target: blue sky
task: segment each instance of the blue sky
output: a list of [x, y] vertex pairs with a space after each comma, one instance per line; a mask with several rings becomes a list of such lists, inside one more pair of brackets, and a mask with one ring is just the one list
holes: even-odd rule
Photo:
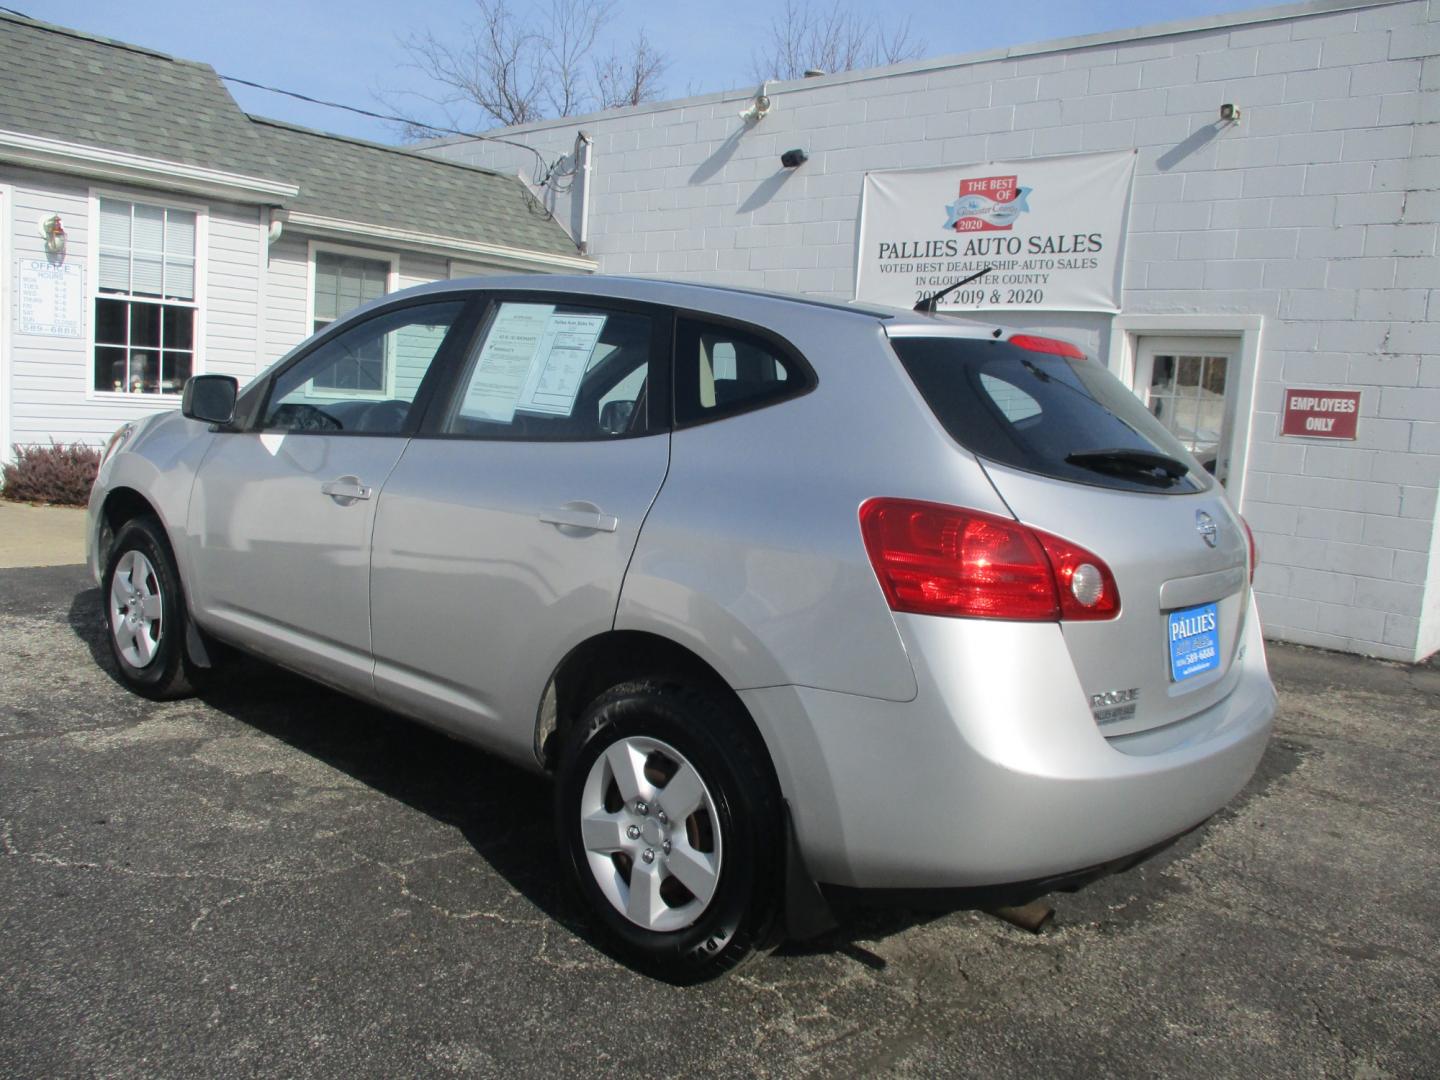
[[[191, 0], [2, 0], [3, 4], [40, 19], [209, 63], [219, 72], [384, 112], [376, 91], [413, 89], [424, 86], [407, 64], [399, 39], [421, 27], [439, 33], [465, 25], [474, 9], [471, 0], [424, 0], [420, 3], [391, 0], [231, 0], [222, 4]], [[1009, 0], [1004, 5], [972, 2], [960, 7], [929, 0], [891, 0], [883, 7], [887, 18], [910, 18], [911, 37], [927, 56], [942, 56], [1257, 8], [1255, 0], [1094, 0]], [[749, 85], [754, 47], [765, 38], [779, 0], [727, 0], [723, 2], [618, 0], [611, 34], [618, 45], [643, 27], [652, 43], [669, 57], [665, 98]], [[335, 132], [390, 142], [399, 141], [395, 126], [231, 84], [231, 91], [247, 111]], [[440, 120], [433, 109], [422, 119]]]

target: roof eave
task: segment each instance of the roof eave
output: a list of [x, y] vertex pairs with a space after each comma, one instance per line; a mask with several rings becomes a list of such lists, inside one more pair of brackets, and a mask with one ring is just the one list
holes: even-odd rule
[[321, 237], [353, 240], [382, 241], [405, 249], [524, 270], [594, 272], [598, 266], [597, 261], [583, 256], [546, 252], [417, 232], [378, 224], [352, 221], [291, 210], [286, 218], [286, 227], [294, 231]]
[[264, 178], [237, 174], [195, 165], [152, 158], [112, 149], [62, 141], [24, 132], [0, 130], [0, 160], [41, 169], [77, 174], [92, 178], [123, 182], [250, 204], [282, 205], [299, 194], [298, 186]]

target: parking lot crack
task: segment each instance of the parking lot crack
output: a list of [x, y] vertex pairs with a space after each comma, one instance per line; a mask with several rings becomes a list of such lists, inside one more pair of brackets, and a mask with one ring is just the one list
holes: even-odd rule
[[507, 926], [533, 927], [546, 925], [547, 920], [535, 919], [518, 919], [496, 911], [482, 909], [464, 910], [453, 909], [417, 891], [412, 887], [409, 875], [403, 867], [411, 867], [463, 852], [463, 848], [409, 860], [398, 867], [349, 847], [350, 854], [360, 863], [374, 867], [395, 881], [402, 897], [419, 904], [445, 919], [463, 922], [480, 920]]
[[202, 906], [198, 915], [192, 922], [189, 928], [191, 933], [197, 931], [206, 921], [213, 912], [217, 912], [245, 898], [249, 893], [242, 892], [222, 899], [213, 906]]

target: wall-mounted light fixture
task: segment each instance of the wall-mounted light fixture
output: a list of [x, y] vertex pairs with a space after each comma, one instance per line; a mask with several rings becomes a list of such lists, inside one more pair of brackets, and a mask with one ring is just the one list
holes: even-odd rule
[[63, 257], [67, 243], [67, 237], [60, 218], [59, 214], [52, 214], [40, 220], [39, 231], [45, 242], [45, 250], [48, 255], [55, 257]]
[[791, 169], [795, 168], [802, 164], [808, 160], [808, 154], [804, 149], [796, 148], [784, 152], [781, 157], [781, 163], [784, 168]]
[[1241, 111], [1239, 107], [1231, 103], [1226, 103], [1221, 105], [1219, 113], [1220, 121], [1228, 123], [1239, 123], [1241, 116]]
[[772, 107], [772, 101], [768, 94], [768, 79], [762, 85], [749, 106], [740, 112], [739, 116], [748, 123], [754, 123], [765, 117]]

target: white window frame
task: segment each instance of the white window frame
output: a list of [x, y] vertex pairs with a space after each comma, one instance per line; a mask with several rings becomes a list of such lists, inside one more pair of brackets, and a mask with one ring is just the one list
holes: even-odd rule
[[[306, 332], [307, 337], [314, 333], [317, 254], [326, 253], [369, 259], [388, 264], [384, 296], [397, 291], [399, 284], [399, 254], [395, 252], [310, 240], [307, 247]], [[385, 389], [381, 391], [350, 390], [330, 388], [315, 389], [308, 384], [306, 393], [317, 397], [371, 399], [381, 400], [394, 396], [395, 366], [388, 355], [385, 360]]]
[[[150, 403], [173, 408], [180, 400], [180, 393], [158, 393], [152, 394], [96, 390], [94, 386], [96, 355], [96, 300], [101, 297], [120, 298], [122, 294], [99, 291], [99, 203], [102, 198], [192, 212], [196, 215], [195, 252], [195, 296], [191, 302], [159, 300], [153, 302], [192, 307], [195, 313], [191, 375], [205, 373], [205, 345], [207, 334], [208, 229], [210, 210], [208, 204], [175, 197], [168, 192], [154, 192], [90, 187], [87, 200], [86, 268], [87, 286], [85, 387], [87, 400], [135, 403]], [[150, 302], [147, 298], [123, 293], [126, 299]]]
[[1247, 458], [1253, 435], [1255, 390], [1258, 379], [1260, 352], [1264, 320], [1262, 315], [1122, 315], [1113, 319], [1107, 362], [1107, 368], [1133, 390], [1137, 356], [1141, 337], [1186, 338], [1226, 338], [1237, 342], [1237, 369], [1234, 373], [1234, 397], [1227, 392], [1225, 422], [1230, 434], [1228, 447], [1221, 448], [1229, 460], [1226, 494], [1237, 511], [1244, 513], [1247, 482]]

